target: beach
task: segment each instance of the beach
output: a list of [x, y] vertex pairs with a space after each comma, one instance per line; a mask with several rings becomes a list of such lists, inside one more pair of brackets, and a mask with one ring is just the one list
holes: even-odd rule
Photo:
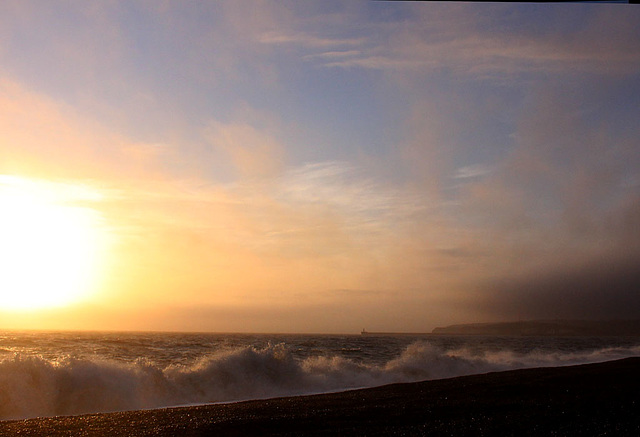
[[317, 435], [427, 435], [431, 436], [490, 435], [608, 435], [627, 436], [640, 434], [640, 358], [629, 358], [608, 362], [573, 366], [516, 370], [413, 383], [387, 385], [380, 387], [336, 393], [257, 400], [236, 403], [46, 418], [0, 422], [0, 435], [41, 436], [122, 436], [279, 435], [284, 436]]

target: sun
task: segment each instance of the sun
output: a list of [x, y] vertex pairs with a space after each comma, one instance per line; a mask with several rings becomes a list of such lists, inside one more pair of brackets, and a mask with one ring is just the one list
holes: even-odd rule
[[100, 228], [100, 217], [96, 210], [85, 205], [95, 199], [95, 195], [83, 186], [0, 175], [0, 310], [29, 310], [64, 306], [88, 298], [95, 289], [104, 243], [104, 235]]

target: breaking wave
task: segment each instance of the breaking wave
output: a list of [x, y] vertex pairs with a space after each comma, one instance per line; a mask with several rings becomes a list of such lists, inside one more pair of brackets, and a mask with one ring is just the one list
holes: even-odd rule
[[566, 365], [602, 361], [640, 355], [640, 346], [601, 349], [592, 351], [545, 353], [535, 351], [524, 353], [509, 351], [478, 352], [463, 348], [447, 350], [427, 342], [417, 342], [408, 346], [398, 357], [380, 365], [363, 364], [340, 356], [323, 356], [297, 359], [284, 344], [270, 345], [263, 348], [246, 347], [210, 355], [189, 366], [173, 365], [163, 368], [141, 359], [131, 363], [103, 360], [68, 358], [52, 361], [36, 356], [16, 354], [4, 357], [0, 362], [0, 420], [154, 408], [179, 405], [222, 402], [334, 391], [392, 383], [434, 379], [518, 368]]

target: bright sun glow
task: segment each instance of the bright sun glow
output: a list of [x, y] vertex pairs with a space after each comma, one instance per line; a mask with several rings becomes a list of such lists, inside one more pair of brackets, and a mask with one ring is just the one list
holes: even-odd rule
[[98, 195], [81, 186], [40, 181], [0, 175], [0, 309], [21, 310], [63, 306], [89, 297], [95, 287], [104, 240], [104, 232], [100, 230], [100, 216], [93, 208], [81, 206], [81, 202], [96, 201]]

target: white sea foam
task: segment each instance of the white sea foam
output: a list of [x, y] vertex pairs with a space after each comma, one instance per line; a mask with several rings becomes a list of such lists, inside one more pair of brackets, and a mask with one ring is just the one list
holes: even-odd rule
[[201, 403], [209, 403], [341, 390], [351, 388], [449, 377], [517, 368], [563, 365], [600, 361], [640, 355], [640, 346], [604, 348], [596, 350], [555, 352], [498, 350], [480, 351], [464, 347], [446, 349], [426, 341], [418, 341], [411, 344], [398, 356], [382, 364], [370, 364], [335, 355], [327, 355], [299, 358], [284, 344], [269, 345], [262, 347], [244, 347], [213, 353], [188, 365], [173, 364], [163, 367], [141, 359], [131, 362], [83, 358], [46, 359], [40, 356], [19, 354], [3, 357], [0, 362], [0, 419], [16, 419], [41, 416], [68, 415], [96, 412], [116, 411]]

